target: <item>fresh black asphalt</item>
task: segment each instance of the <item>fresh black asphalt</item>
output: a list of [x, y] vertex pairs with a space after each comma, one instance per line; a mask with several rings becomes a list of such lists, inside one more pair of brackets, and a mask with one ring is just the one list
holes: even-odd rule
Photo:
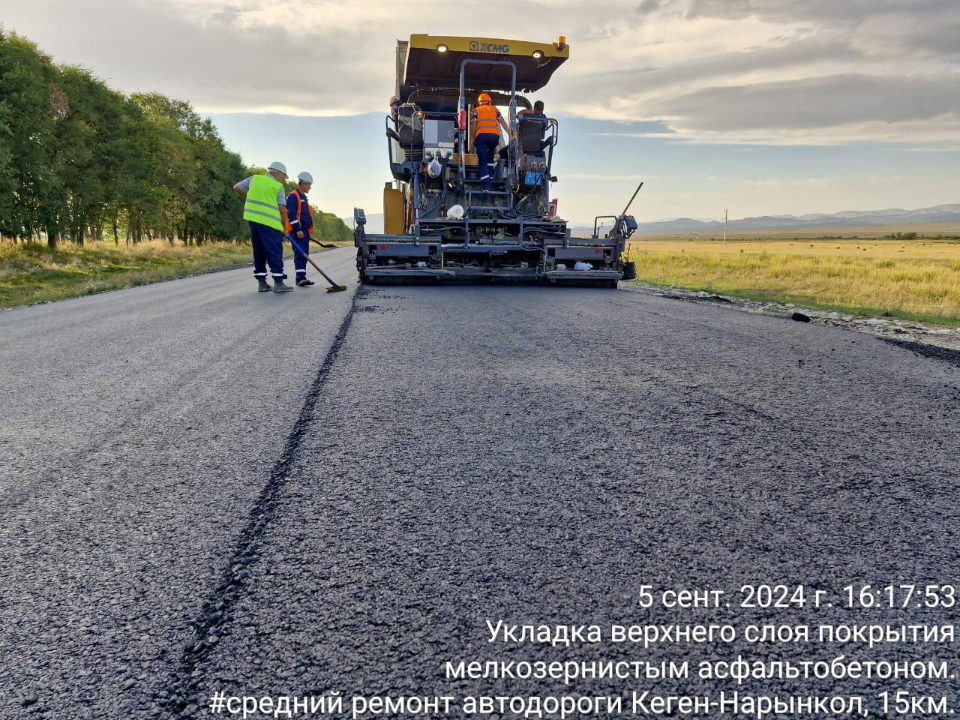
[[[641, 609], [639, 587], [737, 590], [744, 583], [799, 583], [836, 592], [849, 583], [959, 582], [960, 513], [958, 509], [960, 370], [951, 362], [840, 329], [608, 289], [495, 286], [357, 286], [350, 248], [320, 256], [351, 292], [326, 295], [320, 286], [284, 295], [258, 295], [248, 268], [1, 313], [0, 522], [0, 717], [137, 718], [211, 715], [205, 703], [216, 690], [232, 695], [607, 694], [642, 689], [684, 694], [708, 694], [724, 684], [696, 679], [662, 684], [607, 679], [576, 682], [445, 678], [444, 662], [467, 660], [698, 660], [743, 655], [756, 658], [956, 659], [958, 646], [897, 645], [878, 649], [721, 644], [643, 647], [607, 643], [561, 647], [488, 643], [487, 622], [571, 624], [957, 622], [958, 610]], [[908, 685], [875, 681], [760, 684], [754, 691], [875, 693]], [[930, 688], [956, 694], [954, 679]]]

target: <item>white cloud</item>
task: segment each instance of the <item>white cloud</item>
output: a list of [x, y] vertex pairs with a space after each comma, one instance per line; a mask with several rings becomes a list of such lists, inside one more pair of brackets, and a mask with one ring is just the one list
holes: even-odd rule
[[393, 84], [393, 58], [396, 39], [417, 32], [463, 34], [462, 17], [492, 18], [483, 34], [496, 35], [507, 17], [516, 28], [534, 28], [537, 37], [568, 36], [572, 56], [542, 95], [550, 108], [597, 119], [666, 121], [677, 140], [724, 143], [827, 144], [856, 141], [960, 142], [960, 19], [955, 0], [601, 0], [587, 5], [579, 0], [464, 2], [454, 12], [448, 2], [425, 0], [412, 6], [369, 0], [77, 0], [67, 3], [57, 0], [0, 0], [0, 15], [7, 27], [25, 33], [61, 61], [83, 64], [125, 90], [155, 90], [190, 99], [198, 109], [213, 112], [273, 112], [302, 115], [344, 115], [385, 109]]
[[573, 181], [571, 180], [598, 182], [619, 181], [644, 181], [656, 178], [661, 180], [665, 176], [655, 176], [648, 174], [614, 174], [592, 173], [575, 173], [565, 173], [563, 177], [564, 181]]
[[762, 179], [758, 180], [748, 179], [716, 178], [724, 182], [735, 183], [756, 188], [794, 189], [803, 188], [810, 188], [821, 189], [845, 187], [852, 183], [867, 185], [901, 185], [910, 180], [900, 175], [873, 175], [871, 176], [827, 176], [817, 177]]
[[891, 125], [929, 120], [949, 123], [949, 127], [960, 127], [960, 73], [948, 75], [878, 76], [851, 74], [703, 89], [691, 94], [656, 103], [652, 106], [653, 114], [673, 121], [675, 126], [724, 132], [776, 128], [788, 131], [816, 128], [835, 128], [878, 121]]

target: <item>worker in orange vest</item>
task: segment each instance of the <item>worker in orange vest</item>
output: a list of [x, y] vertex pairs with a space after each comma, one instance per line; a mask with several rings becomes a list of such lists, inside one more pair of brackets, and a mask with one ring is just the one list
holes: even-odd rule
[[494, 170], [493, 166], [496, 156], [496, 151], [501, 139], [500, 130], [501, 126], [509, 135], [509, 127], [499, 111], [492, 103], [491, 97], [487, 92], [479, 93], [477, 106], [473, 111], [472, 117], [474, 128], [474, 145], [478, 158], [478, 166], [480, 171], [481, 187], [486, 190], [491, 188], [491, 180]]
[[290, 192], [286, 199], [286, 204], [289, 224], [286, 229], [294, 251], [294, 262], [296, 273], [296, 286], [301, 287], [313, 286], [314, 282], [308, 279], [306, 274], [307, 256], [310, 251], [311, 232], [314, 226], [314, 222], [307, 195], [312, 186], [313, 178], [309, 172], [304, 171], [299, 174], [297, 188]]

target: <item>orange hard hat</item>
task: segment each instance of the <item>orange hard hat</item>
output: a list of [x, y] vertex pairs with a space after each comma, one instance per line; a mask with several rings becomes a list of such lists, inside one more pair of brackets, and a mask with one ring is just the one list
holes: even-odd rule
[[488, 93], [484, 92], [479, 94], [478, 99], [478, 103], [491, 103], [492, 101], [491, 97]]

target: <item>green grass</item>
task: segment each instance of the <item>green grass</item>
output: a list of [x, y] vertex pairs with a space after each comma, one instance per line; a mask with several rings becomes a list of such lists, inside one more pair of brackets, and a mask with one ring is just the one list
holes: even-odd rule
[[133, 246], [116, 246], [112, 243], [88, 243], [84, 248], [64, 243], [58, 250], [50, 250], [45, 244], [35, 243], [18, 244], [0, 243], [0, 309], [46, 301], [51, 301], [151, 283], [223, 267], [246, 264], [253, 260], [249, 243], [216, 243], [186, 247], [179, 243], [173, 246], [164, 241], [152, 241]]

